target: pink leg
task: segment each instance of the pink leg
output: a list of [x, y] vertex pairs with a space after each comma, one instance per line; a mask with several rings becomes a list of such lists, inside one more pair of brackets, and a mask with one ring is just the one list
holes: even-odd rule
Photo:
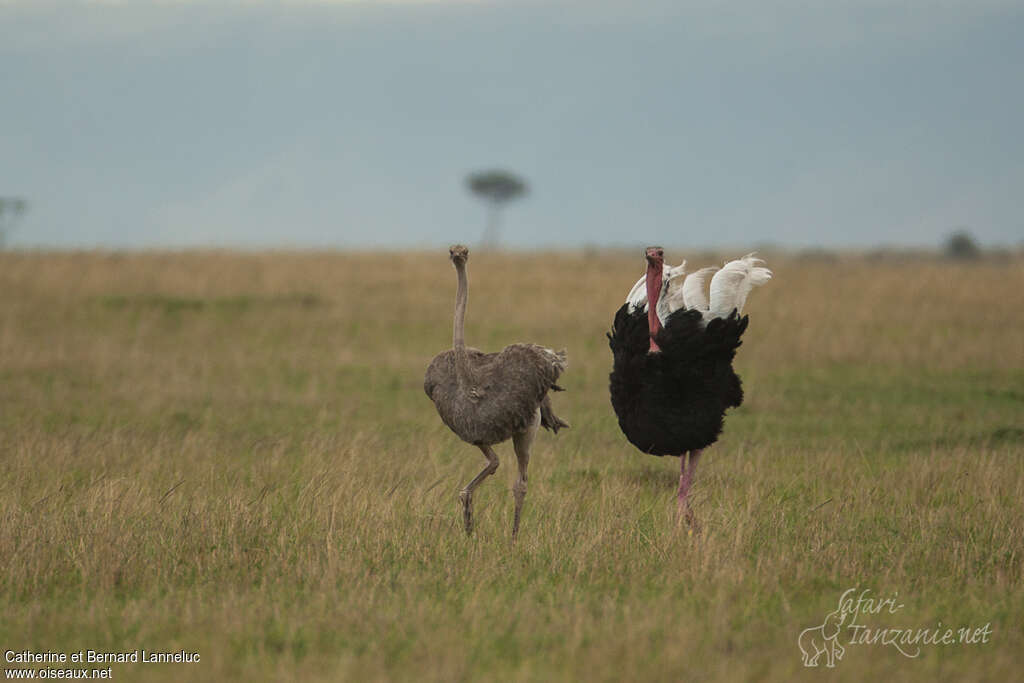
[[702, 448], [680, 456], [681, 470], [677, 502], [680, 520], [685, 519], [690, 526], [699, 529], [699, 525], [696, 521], [689, 503], [688, 498], [698, 460], [702, 452]]

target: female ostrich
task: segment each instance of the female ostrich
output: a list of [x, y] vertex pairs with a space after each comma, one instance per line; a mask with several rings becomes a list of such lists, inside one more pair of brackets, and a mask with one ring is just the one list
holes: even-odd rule
[[646, 249], [647, 270], [616, 314], [609, 340], [614, 359], [610, 382], [611, 401], [623, 433], [632, 444], [648, 454], [681, 456], [681, 472], [677, 499], [680, 513], [691, 524], [696, 523], [687, 499], [698, 459], [703, 449], [715, 442], [722, 430], [725, 410], [741, 404], [743, 396], [740, 380], [731, 365], [749, 318], [739, 316], [751, 288], [766, 283], [772, 275], [753, 254], [726, 264], [710, 281], [710, 305], [703, 284], [715, 268], [704, 268], [684, 278], [685, 262], [677, 267], [666, 266], [660, 246]]
[[548, 392], [563, 390], [555, 383], [567, 365], [566, 353], [531, 344], [513, 344], [498, 353], [485, 353], [464, 344], [464, 323], [468, 294], [466, 267], [468, 248], [457, 245], [450, 248], [450, 257], [456, 269], [458, 281], [453, 331], [453, 348], [437, 355], [426, 370], [424, 390], [435, 406], [443, 422], [464, 441], [480, 448], [489, 464], [460, 492], [466, 533], [472, 532], [472, 494], [480, 482], [498, 469], [499, 460], [492, 446], [512, 438], [520, 475], [513, 487], [515, 507], [512, 538], [518, 534], [521, 510], [527, 489], [527, 468], [530, 457], [530, 449], [539, 425], [556, 432], [561, 428], [570, 426], [552, 413]]

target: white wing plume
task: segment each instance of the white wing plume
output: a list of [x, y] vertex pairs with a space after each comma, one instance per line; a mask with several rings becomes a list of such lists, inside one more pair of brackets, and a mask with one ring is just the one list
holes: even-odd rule
[[645, 285], [646, 283], [646, 275], [638, 280], [627, 295], [626, 302], [629, 306], [629, 310], [631, 313], [637, 310], [646, 310], [647, 297]]
[[[646, 274], [634, 284], [626, 298], [626, 303], [630, 304], [630, 312], [647, 309]], [[665, 294], [673, 280], [682, 276], [685, 272], [686, 261], [683, 261], [680, 265], [675, 267], [663, 264], [663, 277], [662, 292], [659, 298], [659, 318], [664, 307], [662, 303], [666, 298]]]
[[772, 275], [771, 271], [763, 267], [764, 261], [755, 257], [754, 252], [744, 257], [730, 262], [715, 274], [711, 281], [710, 290], [710, 307], [704, 318], [726, 317], [735, 309], [741, 314], [746, 300], [753, 287], [763, 285], [771, 279]]
[[703, 312], [708, 311], [709, 307], [709, 303], [708, 296], [706, 292], [706, 284], [707, 278], [717, 271], [718, 267], [705, 267], [687, 276], [682, 287], [682, 294], [685, 308], [699, 310]]
[[663, 284], [656, 311], [660, 321], [664, 324], [668, 317], [674, 312], [684, 306], [682, 295], [682, 285], [685, 278], [686, 260], [676, 267], [666, 266], [664, 273]]
[[[701, 310], [705, 322], [717, 317], [726, 317], [735, 309], [741, 314], [747, 298], [753, 288], [767, 283], [772, 277], [772, 272], [763, 266], [765, 262], [751, 253], [739, 259], [728, 262], [721, 268], [707, 267], [685, 276], [686, 261], [675, 267], [666, 264], [663, 268], [663, 284], [657, 308], [658, 317], [664, 325], [670, 315], [680, 309]], [[647, 309], [646, 275], [637, 281], [626, 298], [630, 312]], [[710, 276], [710, 300], [704, 288]]]

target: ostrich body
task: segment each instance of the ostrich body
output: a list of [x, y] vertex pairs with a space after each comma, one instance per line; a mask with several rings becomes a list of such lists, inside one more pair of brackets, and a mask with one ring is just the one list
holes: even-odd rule
[[468, 296], [466, 268], [468, 249], [460, 244], [450, 248], [450, 256], [456, 270], [458, 281], [453, 330], [453, 348], [437, 355], [426, 369], [424, 390], [435, 406], [443, 422], [464, 441], [478, 447], [489, 463], [460, 493], [466, 533], [472, 532], [472, 496], [476, 486], [498, 469], [499, 460], [492, 446], [512, 438], [520, 475], [513, 487], [515, 506], [513, 538], [518, 534], [521, 511], [527, 488], [527, 472], [531, 446], [539, 425], [555, 432], [570, 425], [553, 414], [548, 392], [561, 390], [556, 382], [567, 365], [566, 353], [531, 344], [513, 344], [497, 353], [487, 353], [465, 346], [464, 322]]
[[739, 315], [751, 289], [768, 281], [772, 275], [753, 254], [725, 265], [710, 281], [710, 302], [703, 285], [715, 268], [705, 268], [684, 278], [686, 263], [674, 268], [665, 265], [661, 247], [647, 248], [647, 273], [633, 288], [623, 306], [616, 313], [609, 341], [613, 356], [613, 369], [610, 378], [611, 401], [624, 435], [639, 450], [657, 456], [672, 455], [681, 457], [680, 480], [677, 498], [680, 513], [692, 524], [696, 524], [687, 498], [701, 451], [715, 442], [722, 431], [725, 410], [743, 403], [742, 383], [731, 366], [749, 317]]

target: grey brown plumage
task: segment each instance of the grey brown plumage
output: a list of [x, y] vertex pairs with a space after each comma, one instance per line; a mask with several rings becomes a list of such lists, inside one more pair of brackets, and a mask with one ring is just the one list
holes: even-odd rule
[[437, 355], [428, 367], [424, 382], [424, 391], [434, 403], [443, 422], [465, 442], [475, 445], [493, 445], [506, 441], [525, 429], [538, 409], [542, 409], [542, 425], [554, 430], [567, 425], [551, 413], [548, 391], [560, 389], [556, 383], [567, 364], [565, 351], [556, 352], [535, 344], [513, 344], [496, 353], [485, 353], [473, 348], [466, 348], [467, 357], [473, 373], [473, 380], [463, 385], [458, 382], [456, 368], [456, 351], [452, 349]]
[[513, 489], [516, 504], [512, 535], [517, 535], [522, 504], [526, 493], [526, 474], [532, 442], [539, 425], [555, 432], [570, 425], [554, 415], [548, 392], [562, 390], [556, 383], [567, 365], [566, 351], [556, 351], [534, 344], [513, 344], [496, 353], [488, 353], [466, 346], [464, 340], [464, 320], [468, 297], [468, 284], [465, 267], [469, 250], [458, 244], [449, 250], [458, 278], [453, 333], [453, 348], [437, 355], [427, 368], [424, 380], [424, 391], [434, 404], [443, 422], [463, 440], [480, 448], [489, 463], [461, 492], [466, 533], [472, 530], [472, 493], [478, 484], [498, 468], [498, 459], [491, 446], [513, 439], [519, 467], [519, 477]]

